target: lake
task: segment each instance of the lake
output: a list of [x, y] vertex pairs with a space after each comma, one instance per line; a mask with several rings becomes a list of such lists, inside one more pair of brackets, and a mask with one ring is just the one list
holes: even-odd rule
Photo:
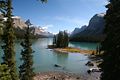
[[[52, 51], [54, 50], [47, 49], [47, 45], [53, 44], [52, 43], [52, 39], [50, 38], [40, 38], [42, 39], [32, 40], [32, 47], [35, 52], [33, 54], [34, 66], [33, 64], [34, 70], [37, 74], [39, 72], [54, 71], [62, 71], [71, 72], [75, 73], [86, 74], [86, 73], [89, 68], [90, 67], [88, 67], [84, 65], [88, 62], [89, 58], [86, 55], [78, 53], [59, 53]], [[71, 42], [70, 41], [69, 46], [74, 47], [75, 47], [83, 49], [96, 49], [97, 43], [93, 43], [79, 42]], [[17, 40], [15, 43], [16, 55], [17, 66], [19, 66], [22, 62], [20, 60], [21, 55], [20, 54], [22, 47], [20, 45], [21, 40]], [[63, 67], [54, 67], [54, 64], [58, 64]], [[2, 58], [2, 53], [3, 53], [0, 48], [0, 58], [1, 56]], [[2, 43], [3, 42], [0, 42], [0, 46]], [[0, 59], [1, 62], [1, 58]]]

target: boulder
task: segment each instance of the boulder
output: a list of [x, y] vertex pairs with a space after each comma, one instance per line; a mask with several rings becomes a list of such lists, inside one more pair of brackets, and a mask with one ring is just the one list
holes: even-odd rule
[[94, 64], [90, 61], [89, 61], [84, 65], [89, 66], [94, 66]]
[[54, 67], [62, 67], [60, 65], [56, 64], [55, 63]]

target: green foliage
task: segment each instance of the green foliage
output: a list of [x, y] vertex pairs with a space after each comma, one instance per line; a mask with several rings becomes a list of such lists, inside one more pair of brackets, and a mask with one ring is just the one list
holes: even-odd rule
[[21, 45], [23, 48], [23, 50], [21, 52], [22, 58], [21, 59], [23, 62], [22, 66], [21, 64], [19, 68], [20, 69], [19, 74], [20, 74], [19, 77], [20, 75], [20, 80], [33, 80], [34, 73], [33, 70], [32, 65], [33, 67], [33, 56], [32, 55], [33, 51], [31, 47], [32, 43], [31, 45], [30, 38], [30, 36], [29, 25], [26, 31], [25, 38], [24, 42], [21, 43]]
[[68, 47], [69, 41], [69, 37], [67, 32], [65, 30], [64, 33], [64, 45], [62, 46], [67, 47]]
[[1, 11], [0, 18], [0, 38], [2, 34], [3, 36], [3, 31], [4, 23], [3, 19], [2, 19], [5, 14], [6, 10], [5, 12], [6, 6], [5, 0], [0, 0], [0, 13]]
[[43, 4], [43, 2], [47, 3], [48, 0], [38, 0], [41, 1]]
[[60, 31], [55, 37], [54, 35], [53, 41], [53, 45], [55, 45], [55, 47], [61, 48], [68, 47], [69, 39], [68, 35], [66, 31], [62, 32], [64, 31]]
[[62, 31], [60, 31], [57, 36], [56, 48], [57, 47], [62, 48], [63, 46], [63, 39], [64, 35]]
[[101, 45], [99, 45], [101, 44], [97, 45], [96, 50], [96, 54], [99, 55], [100, 55], [101, 51], [100, 53], [100, 49]]
[[5, 17], [7, 6], [7, 0], [0, 0], [0, 11]]
[[[4, 51], [3, 62], [5, 65], [0, 65], [0, 80], [18, 80], [18, 78], [16, 68], [15, 56], [14, 45], [14, 39], [15, 39], [13, 27], [12, 12], [12, 0], [0, 0], [0, 12], [4, 15], [2, 16], [7, 17], [7, 22], [6, 20], [5, 25], [4, 34], [2, 38], [4, 43], [4, 45], [2, 47]], [[20, 67], [20, 79], [25, 80], [32, 80], [33, 75], [34, 73], [33, 74], [32, 63], [33, 65], [32, 57], [31, 52], [32, 54], [31, 44], [29, 38], [29, 28], [28, 28], [26, 33], [27, 37], [26, 35], [25, 40], [21, 45], [22, 45], [24, 49], [21, 54], [22, 54], [22, 60], [24, 60], [23, 66], [22, 64]], [[0, 32], [2, 32], [1, 23], [1, 19], [0, 22]], [[47, 2], [47, 0], [41, 0], [39, 1], [46, 2]], [[27, 55], [25, 54], [23, 53], [27, 53]], [[5, 66], [7, 65], [8, 65], [9, 66]]]
[[56, 45], [56, 36], [54, 34], [53, 41], [53, 45]]
[[6, 14], [5, 14], [7, 18], [7, 20], [5, 24], [5, 28], [3, 38], [4, 45], [2, 47], [4, 51], [3, 62], [4, 64], [8, 65], [8, 67], [10, 71], [10, 73], [12, 80], [18, 80], [18, 78], [16, 68], [15, 56], [14, 45], [14, 37], [15, 39], [13, 28], [13, 22], [11, 16], [12, 18], [12, 7], [11, 0], [6, 0], [6, 5], [7, 9], [6, 10]]
[[103, 72], [101, 76], [101, 80], [120, 80], [120, 75], [119, 77], [120, 71], [120, 0], [112, 0], [108, 1], [111, 2], [106, 6], [108, 9], [105, 17], [106, 23], [105, 34], [106, 32], [107, 36], [106, 38], [102, 43], [102, 48], [101, 48], [104, 52], [102, 56], [103, 62], [100, 66], [102, 68]]
[[0, 38], [2, 34], [3, 36], [3, 25], [4, 27], [3, 21], [4, 20], [0, 19]]
[[3, 64], [1, 65], [0, 63], [0, 80], [12, 80], [10, 73], [10, 70], [9, 70], [7, 65]]

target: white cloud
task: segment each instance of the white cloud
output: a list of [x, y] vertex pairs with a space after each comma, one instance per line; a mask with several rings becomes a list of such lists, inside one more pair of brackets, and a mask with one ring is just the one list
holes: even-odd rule
[[59, 34], [54, 32], [53, 32], [54, 35]]
[[50, 28], [54, 26], [51, 24], [47, 24], [49, 25], [44, 25], [43, 24], [42, 29], [48, 30], [46, 29]]
[[87, 25], [88, 24], [85, 20], [81, 19], [68, 17], [64, 17], [56, 16], [55, 19], [58, 20], [70, 23], [81, 25]]

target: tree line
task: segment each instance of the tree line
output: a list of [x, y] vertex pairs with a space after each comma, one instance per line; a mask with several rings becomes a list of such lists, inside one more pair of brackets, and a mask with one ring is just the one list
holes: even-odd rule
[[68, 47], [69, 41], [69, 37], [67, 31], [58, 31], [60, 32], [56, 35], [54, 35], [53, 40], [53, 46], [56, 48], [63, 48]]

